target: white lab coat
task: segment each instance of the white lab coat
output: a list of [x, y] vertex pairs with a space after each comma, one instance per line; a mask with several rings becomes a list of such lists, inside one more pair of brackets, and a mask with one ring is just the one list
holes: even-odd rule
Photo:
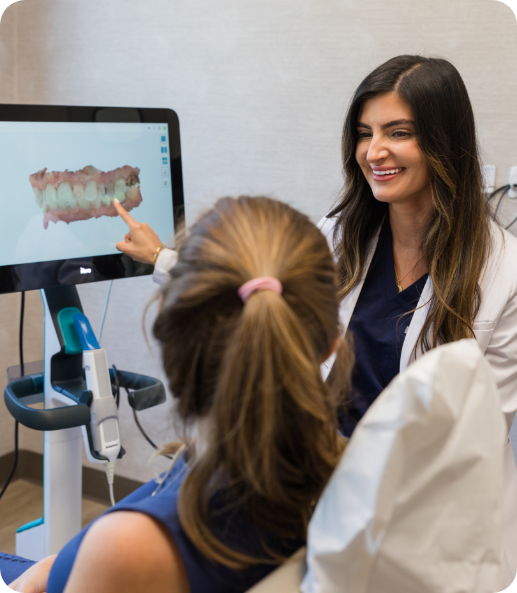
[[[492, 248], [481, 283], [481, 305], [473, 325], [476, 340], [492, 368], [500, 394], [501, 406], [509, 433], [517, 408], [517, 238], [491, 223]], [[505, 484], [503, 550], [501, 556], [501, 590], [511, 585], [517, 571], [517, 468], [509, 437], [505, 450]], [[400, 367], [401, 373], [415, 358], [415, 346], [429, 309], [427, 303], [432, 295], [432, 281], [429, 276], [407, 332], [401, 354]], [[346, 332], [378, 241], [378, 232], [370, 246], [362, 280], [342, 302], [340, 312], [340, 320]], [[324, 218], [318, 225], [329, 242], [332, 250], [335, 219]], [[325, 373], [329, 372], [333, 361], [326, 361]], [[422, 353], [417, 348], [416, 357]]]
[[170, 277], [169, 272], [176, 264], [178, 259], [178, 255], [177, 252], [168, 248], [166, 249], [162, 249], [158, 255], [153, 274], [153, 281], [160, 285], [164, 284]]

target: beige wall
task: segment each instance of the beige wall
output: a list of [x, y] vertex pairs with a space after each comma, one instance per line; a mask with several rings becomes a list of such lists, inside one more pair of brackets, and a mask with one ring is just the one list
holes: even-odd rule
[[[0, 400], [0, 456], [14, 450], [14, 421], [5, 407], [3, 396], [6, 380], [6, 369], [19, 363], [18, 345], [20, 306], [21, 300], [19, 292], [18, 294], [0, 295], [0, 388], [2, 396]], [[24, 358], [26, 362], [39, 360], [43, 359], [43, 309], [39, 292], [32, 291], [26, 294], [26, 311], [24, 327]], [[42, 434], [34, 433], [32, 438], [33, 450], [42, 450]], [[24, 448], [24, 437], [29, 432], [34, 432], [21, 427], [20, 432], [20, 446]]]
[[[15, 82], [15, 50], [16, 46], [15, 33], [16, 28], [15, 23], [17, 19], [16, 15], [11, 11], [8, 17], [5, 17], [0, 24], [0, 70], [1, 74], [0, 95], [0, 102], [4, 103], [11, 100], [14, 96]], [[4, 21], [9, 21], [10, 25], [6, 27]]]
[[[265, 193], [290, 202], [317, 220], [327, 211], [340, 189], [340, 130], [349, 96], [366, 73], [383, 61], [402, 52], [444, 56], [453, 61], [463, 75], [473, 103], [487, 163], [498, 166], [498, 184], [506, 183], [510, 166], [517, 163], [514, 135], [517, 131], [516, 21], [509, 7], [492, 0], [394, 0], [389, 3], [378, 0], [195, 0], [24, 0], [8, 8], [0, 25], [0, 102], [173, 107], [179, 114], [181, 127], [187, 222], [222, 194]], [[148, 350], [141, 331], [142, 311], [154, 288], [149, 278], [115, 282], [105, 328], [105, 341], [110, 361], [121, 367], [159, 376], [159, 362]], [[146, 480], [154, 471], [144, 465], [150, 450], [137, 432], [129, 410], [124, 405], [121, 422], [127, 458], [117, 465], [118, 474]], [[4, 375], [3, 368], [17, 361], [16, 342], [19, 295], [0, 296], [0, 389]], [[38, 294], [30, 294], [27, 320], [34, 336], [27, 340], [26, 359], [42, 357], [42, 309]], [[170, 417], [159, 409], [141, 413], [142, 421], [156, 440], [165, 441], [172, 432]], [[106, 284], [81, 288], [82, 302], [96, 329], [102, 308]], [[0, 402], [0, 456], [12, 449], [12, 421]], [[22, 446], [41, 451], [41, 436], [23, 429]], [[517, 208], [508, 201], [505, 207], [508, 216]]]
[[[16, 354], [13, 348], [16, 344], [15, 328], [10, 322], [12, 317], [19, 308], [19, 295], [10, 295], [8, 296], [0, 296], [0, 388], [2, 392], [5, 385], [5, 368], [15, 363]], [[0, 102], [12, 101], [14, 85], [14, 51], [15, 43], [13, 26], [7, 29], [0, 23], [0, 81]], [[0, 455], [13, 449], [13, 424], [3, 404], [3, 398], [0, 398]], [[9, 18], [13, 23], [13, 14]]]

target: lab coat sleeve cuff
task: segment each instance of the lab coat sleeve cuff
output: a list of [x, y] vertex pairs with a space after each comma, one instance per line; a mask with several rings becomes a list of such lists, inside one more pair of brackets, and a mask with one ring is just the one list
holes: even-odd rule
[[169, 271], [176, 265], [178, 258], [177, 252], [171, 249], [163, 249], [158, 255], [153, 275], [153, 281], [161, 285], [165, 283], [170, 278]]

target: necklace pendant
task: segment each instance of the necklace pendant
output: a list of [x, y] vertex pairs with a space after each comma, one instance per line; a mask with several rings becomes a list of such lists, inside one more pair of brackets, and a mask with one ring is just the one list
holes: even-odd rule
[[402, 292], [402, 288], [399, 281], [398, 283], [397, 281], [397, 289], [398, 293]]

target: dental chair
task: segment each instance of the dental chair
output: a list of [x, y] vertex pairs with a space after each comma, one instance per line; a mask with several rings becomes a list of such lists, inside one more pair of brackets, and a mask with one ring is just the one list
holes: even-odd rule
[[358, 425], [316, 508], [309, 525], [308, 545], [247, 593], [458, 593], [494, 593], [499, 590], [503, 487], [503, 452], [507, 437], [496, 385], [489, 366], [474, 340], [463, 340], [431, 350], [393, 380], [378, 398]]

